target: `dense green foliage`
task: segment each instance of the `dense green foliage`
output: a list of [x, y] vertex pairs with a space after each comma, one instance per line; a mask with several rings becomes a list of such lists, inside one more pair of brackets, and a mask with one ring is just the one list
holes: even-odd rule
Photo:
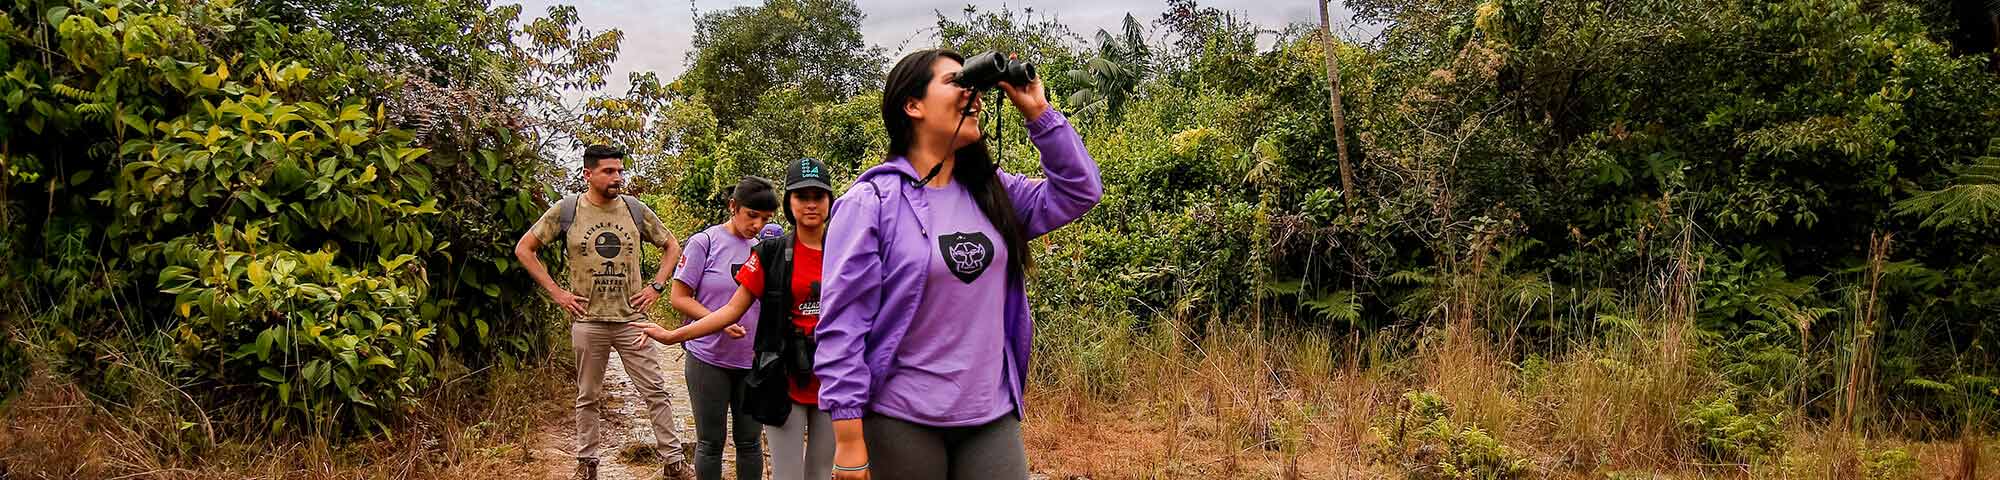
[[[1261, 27], [1193, 2], [1175, 1], [1149, 34], [1136, 20], [1087, 40], [1034, 11], [965, 9], [959, 17], [938, 15], [937, 43], [969, 52], [1007, 49], [1039, 63], [1060, 108], [1073, 112], [1109, 184], [1105, 203], [1083, 221], [1053, 235], [1034, 283], [1044, 351], [1083, 365], [1130, 336], [1091, 334], [1108, 324], [1146, 332], [1176, 320], [1199, 334], [1213, 323], [1271, 324], [1379, 338], [1392, 351], [1414, 351], [1414, 339], [1463, 319], [1510, 350], [1558, 354], [1571, 346], [1627, 338], [1684, 316], [1696, 326], [1705, 366], [1745, 392], [1729, 407], [1833, 416], [1858, 351], [1867, 365], [1862, 411], [1907, 412], [1874, 424], [1921, 436], [1947, 434], [1968, 423], [1991, 424], [1996, 362], [1991, 348], [2000, 260], [1989, 150], [2000, 128], [2000, 88], [1986, 55], [1943, 43], [1958, 35], [1948, 7], [1924, 3], [1799, 0], [1775, 2], [1356, 1], [1364, 20], [1383, 26], [1371, 43], [1339, 46], [1357, 180], [1355, 199], [1341, 196], [1322, 48], [1310, 26]], [[702, 204], [727, 178], [776, 172], [750, 166], [793, 155], [827, 156], [841, 175], [852, 175], [883, 155], [870, 95], [818, 103], [779, 84], [757, 105], [764, 122], [679, 129], [705, 139], [661, 178], [688, 204]], [[1033, 151], [1017, 119], [987, 124], [1010, 170], [1034, 171]], [[1679, 268], [1687, 268], [1693, 302], [1681, 308], [1655, 287]], [[1873, 233], [1894, 234], [1878, 286], [1865, 277]]]
[[836, 0], [775, 0], [759, 6], [739, 7], [699, 17], [688, 74], [681, 77], [690, 89], [704, 93], [719, 125], [730, 127], [751, 114], [763, 103], [762, 95], [774, 87], [785, 86], [800, 90], [794, 94], [819, 102], [842, 100], [880, 84], [880, 48], [865, 48], [859, 30], [863, 15], [855, 3]]
[[[1411, 352], [1445, 328], [1475, 329], [1510, 355], [1552, 357], [1575, 347], [1628, 340], [1674, 321], [1693, 325], [1699, 361], [1733, 392], [1674, 413], [1702, 455], [1735, 460], [1769, 451], [1780, 412], [1835, 419], [1847, 384], [1865, 385], [1865, 424], [1922, 438], [1993, 425], [2000, 369], [1993, 347], [2000, 297], [2000, 80], [1987, 53], [1945, 42], [1963, 35], [1950, 7], [1926, 2], [1835, 0], [1364, 0], [1350, 3], [1380, 34], [1363, 43], [1337, 42], [1355, 194], [1342, 195], [1322, 43], [1311, 25], [1259, 26], [1189, 0], [1169, 0], [1165, 16], [1084, 38], [1046, 14], [974, 7], [937, 18], [934, 43], [972, 53], [1006, 49], [1038, 64], [1058, 108], [1071, 112], [1108, 184], [1103, 205], [1041, 243], [1031, 287], [1040, 328], [1037, 379], [1050, 380], [1052, 364], [1076, 366], [1090, 379], [1117, 375], [1101, 358], [1137, 336], [1169, 329], [1195, 338], [1235, 325], [1371, 338], [1378, 358]], [[622, 35], [579, 29], [574, 8], [518, 25], [519, 9], [477, 2], [327, 1], [235, 8], [226, 3], [9, 0], [0, 17], [0, 144], [5, 302], [20, 337], [51, 353], [57, 369], [116, 399], [121, 355], [160, 355], [213, 399], [270, 421], [377, 430], [427, 387], [484, 365], [547, 353], [549, 310], [506, 252], [554, 190], [575, 190], [568, 152], [581, 142], [619, 143], [633, 152], [634, 183], [678, 226], [721, 220], [718, 192], [742, 175], [781, 176], [783, 162], [812, 155], [846, 180], [884, 158], [877, 82], [893, 54], [860, 42], [861, 9], [849, 1], [780, 0], [702, 15], [688, 72], [676, 80], [635, 72], [630, 91], [567, 104], [562, 95], [601, 88]], [[1400, 436], [1466, 457], [1432, 463], [1505, 476], [1516, 464], [1489, 434], [1412, 409]], [[988, 130], [1010, 171], [1035, 172], [1035, 154], [1013, 109], [994, 108]], [[1870, 237], [1893, 238], [1871, 269]], [[1691, 292], [1658, 288], [1684, 279]]]
[[[218, 407], [240, 411], [272, 429], [304, 424], [327, 433], [381, 430], [428, 385], [495, 361], [511, 361], [549, 351], [545, 314], [508, 252], [513, 240], [539, 213], [549, 167], [505, 112], [531, 104], [480, 105], [469, 99], [496, 98], [487, 75], [558, 76], [504, 51], [451, 56], [431, 52], [508, 38], [481, 28], [511, 27], [516, 10], [464, 4], [479, 16], [449, 16], [460, 36], [426, 37], [414, 57], [360, 53], [326, 30], [284, 24], [228, 3], [52, 2], [9, 2], [0, 22], [8, 71], [0, 89], [8, 113], [0, 124], [0, 146], [7, 168], [5, 244], [9, 311], [23, 315], [32, 343], [52, 354], [54, 367], [116, 403], [138, 373], [125, 357], [159, 357], [192, 391], [206, 392]], [[411, 77], [409, 59], [459, 66]], [[567, 26], [540, 20], [529, 28], [567, 35]]]

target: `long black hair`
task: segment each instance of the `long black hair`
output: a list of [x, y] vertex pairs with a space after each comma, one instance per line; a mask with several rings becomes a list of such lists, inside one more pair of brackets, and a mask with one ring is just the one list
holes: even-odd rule
[[[957, 150], [953, 156], [957, 160], [951, 177], [969, 192], [978, 207], [1000, 234], [1008, 251], [1010, 275], [1020, 275], [1030, 270], [1033, 264], [1024, 227], [1017, 214], [1011, 198], [1001, 183], [996, 165], [983, 138]], [[902, 58], [888, 74], [882, 97], [882, 117], [890, 139], [889, 152], [891, 156], [907, 156], [915, 136], [915, 122], [904, 112], [904, 106], [910, 99], [923, 99], [933, 78], [932, 67], [942, 57], [964, 62], [963, 55], [947, 49], [930, 49], [912, 53]]]

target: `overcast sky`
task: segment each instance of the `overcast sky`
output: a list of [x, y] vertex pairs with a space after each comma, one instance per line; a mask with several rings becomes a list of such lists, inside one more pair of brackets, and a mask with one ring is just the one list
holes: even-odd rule
[[[604, 93], [620, 94], [626, 89], [628, 72], [652, 70], [661, 74], [662, 81], [674, 79], [685, 67], [686, 55], [693, 36], [693, 15], [696, 10], [704, 13], [738, 6], [762, 4], [761, 0], [523, 0], [523, 20], [540, 17], [552, 3], [575, 5], [583, 27], [596, 31], [616, 28], [626, 35]], [[1101, 28], [1116, 32], [1125, 13], [1131, 13], [1148, 27], [1148, 35], [1154, 35], [1152, 22], [1165, 11], [1166, 0], [1097, 0], [1017, 1], [1004, 4], [997, 1], [935, 0], [856, 0], [866, 17], [862, 29], [867, 42], [887, 49], [891, 62], [905, 52], [931, 45], [936, 39], [925, 30], [935, 25], [935, 10], [957, 19], [966, 5], [975, 5], [985, 10], [1031, 7], [1039, 14], [1051, 15], [1081, 35], [1089, 36]], [[1199, 4], [1230, 11], [1273, 30], [1294, 22], [1318, 23], [1317, 6], [1310, 0], [1204, 0]], [[1336, 9], [1333, 16], [1337, 31], [1351, 22], [1347, 13]]]

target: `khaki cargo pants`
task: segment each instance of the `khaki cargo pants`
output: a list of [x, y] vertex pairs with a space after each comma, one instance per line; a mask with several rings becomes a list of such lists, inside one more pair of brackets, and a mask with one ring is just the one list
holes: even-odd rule
[[580, 444], [575, 456], [579, 458], [597, 458], [602, 444], [602, 429], [600, 422], [604, 380], [610, 351], [617, 350], [626, 372], [643, 398], [650, 413], [651, 427], [657, 442], [657, 449], [668, 463], [681, 462], [685, 459], [671, 407], [671, 400], [665, 388], [659, 350], [654, 342], [647, 340], [642, 343], [643, 330], [635, 324], [615, 322], [571, 322], [572, 347], [577, 357], [578, 396], [575, 405], [576, 422]]

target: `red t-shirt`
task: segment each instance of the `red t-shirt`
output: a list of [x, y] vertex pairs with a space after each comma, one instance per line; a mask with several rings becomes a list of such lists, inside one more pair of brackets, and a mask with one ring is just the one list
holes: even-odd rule
[[[791, 280], [791, 295], [795, 303], [790, 309], [793, 326], [810, 335], [816, 326], [820, 313], [820, 284], [822, 273], [822, 251], [808, 247], [795, 239]], [[815, 375], [806, 372], [801, 374], [796, 374], [788, 386], [789, 395], [795, 403], [806, 405], [816, 405], [819, 382]], [[753, 251], [736, 275], [737, 283], [760, 297], [764, 289], [764, 274], [758, 255]]]

